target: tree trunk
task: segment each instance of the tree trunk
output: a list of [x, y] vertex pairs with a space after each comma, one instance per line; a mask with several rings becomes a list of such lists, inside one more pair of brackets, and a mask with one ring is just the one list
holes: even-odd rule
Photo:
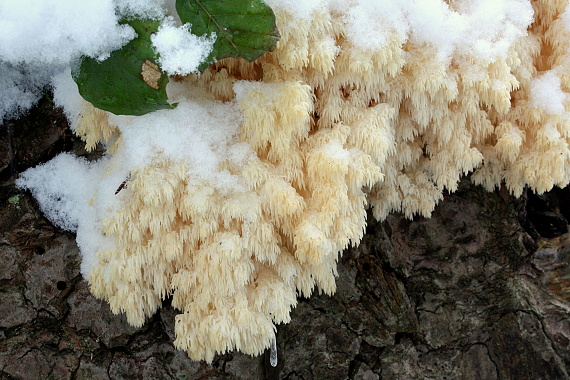
[[82, 155], [81, 145], [66, 128], [64, 117], [46, 99], [26, 117], [5, 123], [0, 141], [0, 321], [0, 379], [9, 379], [311, 379], [561, 379], [570, 377], [570, 320], [568, 255], [570, 240], [566, 241], [569, 191], [557, 190], [539, 197], [530, 193], [516, 200], [503, 189], [490, 193], [464, 179], [456, 193], [447, 195], [429, 219], [417, 217], [412, 221], [395, 214], [379, 224], [370, 216], [366, 235], [360, 245], [345, 252], [338, 266], [337, 293], [332, 297], [317, 294], [309, 299], [300, 299], [289, 324], [278, 327], [278, 365], [274, 368], [269, 365], [269, 353], [256, 359], [240, 353], [219, 354], [211, 365], [192, 361], [172, 346], [175, 311], [166, 299], [161, 310], [141, 328], [129, 327], [123, 315], [112, 315], [107, 304], [93, 297], [79, 271], [80, 256], [72, 234], [59, 231], [41, 216], [32, 197], [17, 190], [12, 184], [17, 172], [53, 157], [58, 151], [73, 150]]

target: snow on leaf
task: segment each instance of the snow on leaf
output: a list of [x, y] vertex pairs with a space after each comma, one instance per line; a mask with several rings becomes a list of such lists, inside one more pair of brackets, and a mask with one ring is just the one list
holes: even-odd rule
[[161, 72], [155, 62], [157, 58], [150, 39], [150, 35], [158, 30], [160, 21], [134, 19], [126, 23], [134, 28], [138, 36], [122, 48], [111, 53], [109, 57], [102, 62], [88, 57], [84, 58], [79, 68], [73, 75], [83, 98], [92, 103], [96, 107], [120, 115], [142, 115], [156, 110], [172, 108], [167, 100], [166, 87], [168, 80], [167, 75]]
[[273, 11], [261, 0], [177, 0], [176, 9], [183, 23], [190, 23], [192, 27], [192, 33], [199, 36], [215, 34], [217, 38], [212, 51], [206, 60], [199, 68], [201, 72], [213, 62], [227, 57], [244, 58], [251, 62], [266, 52], [274, 49], [279, 36], [276, 26]]

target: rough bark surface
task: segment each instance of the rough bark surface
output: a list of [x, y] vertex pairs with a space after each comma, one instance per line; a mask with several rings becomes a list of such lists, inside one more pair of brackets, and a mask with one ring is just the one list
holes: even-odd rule
[[14, 188], [13, 179], [24, 169], [53, 157], [59, 151], [72, 149], [82, 155], [81, 144], [69, 133], [63, 117], [46, 99], [26, 117], [4, 124], [0, 138], [0, 357], [0, 379], [340, 379], [561, 379], [570, 377], [570, 307], [567, 283], [570, 240], [565, 239], [568, 226], [568, 190], [557, 190], [541, 196], [528, 194], [517, 200], [501, 189], [491, 194], [463, 179], [459, 190], [442, 201], [430, 219], [418, 218], [412, 221], [394, 214], [381, 224], [370, 218], [367, 233], [360, 245], [345, 252], [339, 264], [338, 290], [334, 297], [316, 295], [308, 299], [300, 299], [290, 324], [278, 327], [278, 367], [269, 365], [269, 354], [254, 358], [235, 352], [217, 356], [211, 365], [192, 361], [172, 346], [175, 311], [166, 299], [162, 309], [141, 328], [130, 327], [122, 315], [112, 315], [107, 304], [93, 297], [79, 271], [80, 255], [72, 234], [60, 231], [43, 218], [31, 196]]

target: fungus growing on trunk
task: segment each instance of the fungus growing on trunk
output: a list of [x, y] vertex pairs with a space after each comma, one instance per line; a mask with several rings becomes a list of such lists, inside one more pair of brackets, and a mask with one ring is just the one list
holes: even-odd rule
[[[192, 74], [168, 86], [169, 97], [179, 107], [136, 117], [109, 115], [85, 103], [75, 127], [91, 149], [98, 140], [107, 143], [110, 154], [98, 163], [77, 163], [94, 184], [79, 194], [48, 192], [39, 181], [40, 173], [66, 171], [56, 162], [25, 172], [18, 183], [43, 198], [64, 204], [71, 198], [86, 211], [71, 215], [83, 256], [83, 271], [94, 295], [108, 301], [114, 313], [125, 313], [130, 324], [141, 326], [169, 295], [180, 313], [176, 318], [176, 346], [187, 351], [191, 358], [211, 361], [214, 354], [236, 349], [249, 354], [259, 354], [275, 340], [275, 325], [288, 322], [298, 295], [309, 297], [315, 289], [330, 295], [335, 292], [336, 264], [341, 251], [360, 242], [366, 225], [366, 209], [371, 206], [375, 217], [382, 220], [392, 211], [429, 216], [445, 191], [456, 191], [459, 178], [472, 171], [472, 181], [491, 190], [504, 183], [512, 193], [519, 196], [526, 185], [539, 193], [570, 182], [569, 124], [566, 94], [569, 90], [568, 27], [567, 2], [503, 0], [492, 13], [479, 2], [393, 2], [389, 10], [373, 2], [355, 1], [322, 5], [300, 16], [276, 0], [267, 3], [274, 8], [281, 37], [276, 49], [251, 63], [230, 57], [217, 62], [200, 75]], [[55, 90], [57, 96], [73, 87], [73, 81]], [[438, 6], [426, 13], [421, 6], [430, 3]], [[118, 189], [129, 174], [128, 186]]]

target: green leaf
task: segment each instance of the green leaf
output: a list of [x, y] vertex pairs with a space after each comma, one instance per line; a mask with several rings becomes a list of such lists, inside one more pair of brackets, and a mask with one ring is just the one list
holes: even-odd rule
[[274, 49], [277, 41], [280, 37], [276, 27], [273, 11], [261, 0], [176, 0], [176, 9], [183, 23], [191, 23], [191, 33], [198, 36], [209, 35], [214, 31], [217, 37], [212, 51], [204, 63], [200, 64], [199, 68], [202, 72], [207, 66], [216, 61], [226, 57], [244, 58], [251, 62], [266, 52]]
[[73, 75], [83, 98], [92, 103], [96, 107], [120, 115], [142, 115], [156, 110], [174, 108], [167, 102], [166, 86], [168, 82], [168, 76], [160, 70], [156, 64], [157, 57], [152, 46], [150, 35], [158, 30], [161, 21], [136, 19], [125, 22], [135, 29], [138, 36], [122, 48], [111, 53], [109, 57], [102, 62], [88, 57], [84, 58], [79, 68]]

